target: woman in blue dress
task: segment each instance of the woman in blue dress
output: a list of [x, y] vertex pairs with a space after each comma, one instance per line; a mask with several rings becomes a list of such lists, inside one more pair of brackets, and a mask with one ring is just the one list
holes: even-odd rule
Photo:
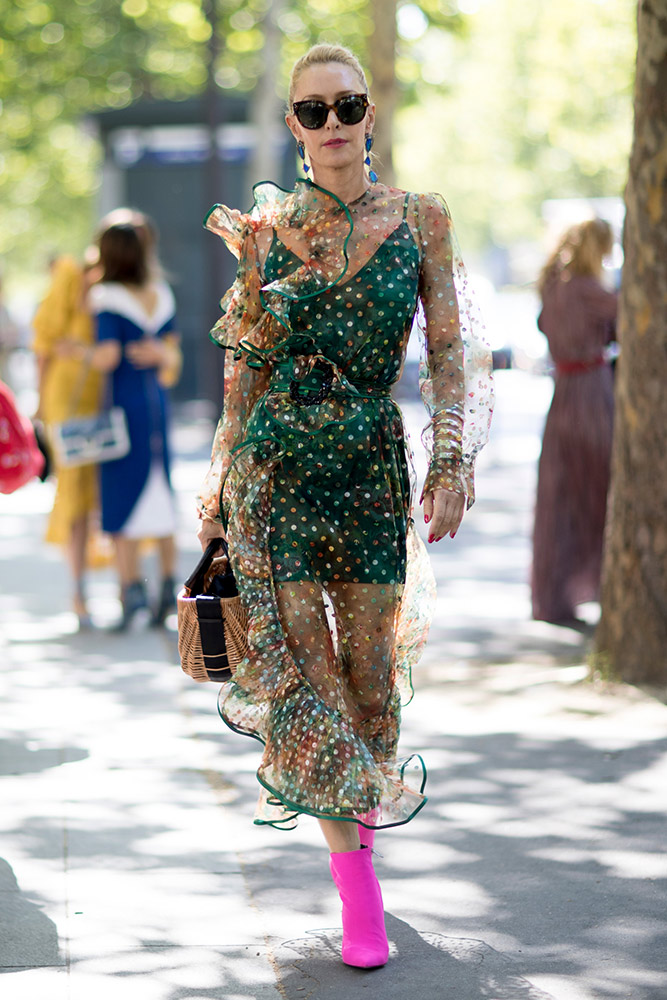
[[94, 367], [108, 374], [107, 401], [125, 411], [131, 445], [127, 456], [101, 465], [101, 502], [103, 530], [113, 535], [121, 589], [122, 617], [118, 628], [125, 629], [139, 612], [149, 607], [139, 561], [139, 547], [142, 539], [157, 539], [162, 576], [161, 590], [152, 617], [154, 624], [162, 624], [168, 613], [174, 609], [175, 511], [171, 486], [168, 435], [168, 404], [165, 389], [176, 381], [180, 370], [181, 356], [175, 326], [175, 304], [171, 289], [160, 277], [153, 260], [153, 232], [146, 219], [137, 213], [116, 214], [103, 229], [98, 240], [102, 277], [89, 293], [89, 302], [96, 321], [97, 344], [91, 360]]

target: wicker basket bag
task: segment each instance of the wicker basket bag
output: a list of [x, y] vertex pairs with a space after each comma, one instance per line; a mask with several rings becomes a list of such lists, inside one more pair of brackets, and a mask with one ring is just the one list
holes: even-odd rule
[[178, 619], [178, 644], [182, 669], [197, 682], [230, 680], [238, 663], [246, 656], [248, 644], [248, 615], [240, 600], [234, 576], [229, 563], [227, 542], [220, 537], [209, 544], [199, 563], [177, 597]]

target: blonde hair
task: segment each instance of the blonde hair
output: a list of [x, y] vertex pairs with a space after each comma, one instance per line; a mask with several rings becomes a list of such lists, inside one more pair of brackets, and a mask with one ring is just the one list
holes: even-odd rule
[[369, 91], [368, 85], [364, 71], [356, 55], [350, 50], [340, 45], [326, 44], [315, 44], [294, 65], [290, 79], [288, 102], [288, 112], [292, 113], [294, 95], [298, 81], [303, 72], [312, 66], [333, 63], [338, 63], [350, 67], [358, 76], [363, 86], [363, 92], [368, 95]]
[[603, 257], [611, 252], [613, 245], [613, 236], [611, 227], [607, 221], [599, 218], [595, 218], [569, 227], [542, 269], [538, 282], [538, 290], [541, 295], [546, 286], [553, 278], [561, 277], [567, 280], [574, 275], [599, 277], [601, 270]]

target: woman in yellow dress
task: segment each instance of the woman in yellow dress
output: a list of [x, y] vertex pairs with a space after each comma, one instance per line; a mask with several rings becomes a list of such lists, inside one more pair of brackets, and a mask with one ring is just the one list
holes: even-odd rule
[[[55, 261], [50, 286], [33, 319], [34, 338], [32, 345], [38, 360], [39, 400], [38, 414], [48, 428], [71, 417], [93, 415], [98, 411], [100, 394], [100, 374], [89, 367], [86, 374], [87, 359], [94, 343], [93, 323], [85, 304], [86, 293], [95, 276], [94, 269], [82, 266], [69, 256]], [[71, 468], [56, 468], [57, 484], [54, 506], [48, 524], [46, 541], [66, 546], [73, 582], [73, 609], [78, 616], [80, 628], [91, 624], [85, 602], [84, 583], [86, 556], [91, 523], [98, 509], [97, 467], [93, 465]]]

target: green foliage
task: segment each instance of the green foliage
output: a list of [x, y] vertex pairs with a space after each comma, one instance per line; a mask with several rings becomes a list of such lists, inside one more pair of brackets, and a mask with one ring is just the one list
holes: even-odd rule
[[556, 4], [549, 0], [534, 0], [530, 5], [507, 0], [480, 0], [478, 12], [468, 18], [468, 33], [462, 39], [431, 28], [416, 45], [421, 57], [422, 79], [416, 88], [417, 100], [399, 113], [396, 160], [400, 182], [412, 188], [441, 190], [449, 200], [465, 245], [481, 248], [490, 242], [505, 246], [540, 237], [542, 201], [549, 198], [621, 195], [625, 182], [632, 129], [632, 86], [636, 45], [634, 0], [570, 0]]
[[124, 106], [143, 94], [176, 98], [186, 96], [204, 85], [206, 42], [211, 32], [198, 3], [187, 0], [126, 0], [121, 4], [95, 0], [18, 0], [0, 7], [0, 202], [4, 223], [0, 231], [0, 255], [8, 272], [39, 270], [53, 253], [81, 251], [88, 241], [92, 223], [93, 195], [99, 182], [99, 148], [80, 125], [80, 118], [90, 110]]
[[[624, 183], [631, 128], [631, 89], [635, 45], [633, 0], [534, 0], [529, 4], [504, 0], [423, 0], [398, 4], [397, 76], [401, 93], [395, 157], [400, 183], [416, 189], [439, 189], [448, 197], [466, 245], [507, 244], [536, 237], [540, 228], [540, 203], [547, 197], [620, 194]], [[334, 41], [351, 46], [366, 62], [373, 29], [373, 0], [140, 0], [15, 0], [0, 7], [0, 203], [4, 224], [0, 232], [0, 257], [7, 272], [35, 272], [53, 252], [80, 252], [90, 238], [101, 156], [96, 142], [80, 125], [87, 111], [124, 106], [143, 95], [177, 99], [201, 92], [206, 84], [209, 61], [213, 60], [215, 81], [221, 89], [252, 92], [261, 73], [267, 16], [275, 17], [282, 38], [279, 92], [283, 98], [291, 65], [313, 41]]]

